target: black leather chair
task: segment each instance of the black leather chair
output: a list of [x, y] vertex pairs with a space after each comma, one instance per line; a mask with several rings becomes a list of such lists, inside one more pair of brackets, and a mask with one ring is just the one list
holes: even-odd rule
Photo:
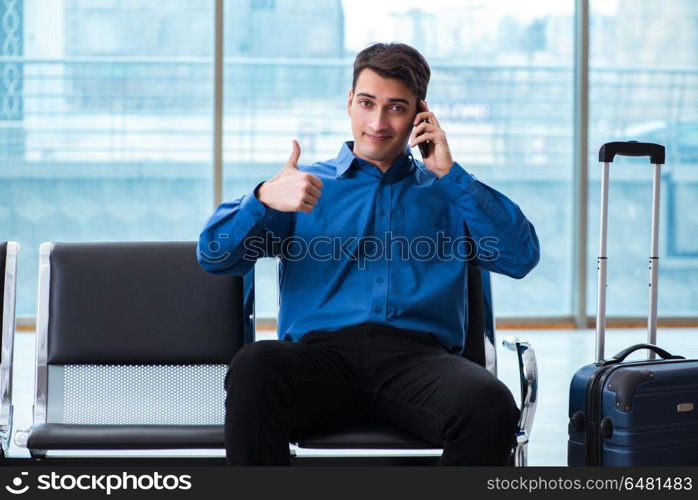
[[[297, 460], [352, 456], [358, 455], [373, 459], [382, 456], [388, 459], [387, 463], [403, 464], [415, 459], [423, 463], [435, 462], [442, 452], [432, 444], [393, 426], [377, 423], [342, 425], [306, 430], [297, 433], [292, 443], [292, 454]], [[497, 365], [495, 345], [495, 332], [490, 279], [488, 271], [471, 266], [468, 271], [468, 328], [463, 356], [483, 366], [497, 377]], [[537, 401], [537, 369], [534, 351], [529, 344], [514, 337], [507, 337], [503, 344], [518, 355], [521, 390], [521, 416], [512, 449], [510, 465], [527, 466], [527, 447], [533, 423]]]
[[223, 449], [224, 391], [223, 381], [229, 361], [240, 347], [254, 338], [253, 272], [244, 277], [208, 275], [198, 264], [195, 253], [196, 242], [45, 243], [40, 246], [39, 300], [37, 316], [36, 389], [32, 428], [16, 432], [15, 443], [28, 448], [33, 458], [43, 458], [52, 450], [124, 450]]
[[0, 456], [6, 456], [12, 429], [12, 418], [13, 414], [12, 399], [12, 383], [13, 349], [15, 325], [16, 281], [17, 262], [19, 247], [17, 242], [11, 241], [7, 242], [0, 242], [0, 290], [2, 290], [2, 303], [0, 307], [0, 316], [2, 353], [0, 363]]

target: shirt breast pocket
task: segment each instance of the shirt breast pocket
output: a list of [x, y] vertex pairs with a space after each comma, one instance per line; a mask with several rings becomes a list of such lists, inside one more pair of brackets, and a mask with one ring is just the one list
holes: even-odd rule
[[412, 204], [402, 207], [399, 216], [399, 223], [395, 225], [396, 230], [393, 237], [403, 237], [410, 249], [410, 253], [431, 260], [430, 257], [438, 255], [438, 249], [447, 250], [452, 250], [452, 246], [455, 239], [463, 235], [463, 230], [458, 226], [463, 226], [463, 222], [459, 223], [447, 207]]
[[456, 219], [453, 215], [446, 207], [434, 206], [412, 204], [401, 208], [399, 215], [401, 224], [396, 224], [400, 234], [409, 238], [414, 238], [422, 236], [430, 237], [434, 237], [440, 232], [450, 236], [454, 237], [459, 235], [458, 226]]

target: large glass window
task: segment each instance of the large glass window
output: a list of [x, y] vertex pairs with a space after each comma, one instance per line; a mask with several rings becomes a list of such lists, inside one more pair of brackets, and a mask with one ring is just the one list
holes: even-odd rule
[[[634, 140], [664, 144], [667, 148], [666, 165], [662, 173], [659, 270], [659, 316], [696, 316], [698, 309], [698, 218], [694, 203], [698, 196], [698, 29], [698, 3], [691, 0], [615, 0], [593, 0], [591, 4], [590, 49], [590, 139], [589, 260], [593, 261], [598, 254], [599, 184], [598, 149], [601, 144], [614, 140]], [[652, 169], [647, 159], [620, 158], [612, 164], [610, 173], [607, 314], [611, 316], [641, 316], [648, 312], [648, 260], [650, 249], [650, 230]], [[596, 308], [596, 266], [590, 266], [588, 277], [588, 313], [594, 315]]]
[[12, 0], [0, 2], [0, 232], [4, 238], [21, 242], [17, 315], [34, 316], [39, 244], [44, 241], [119, 240], [194, 240], [211, 209], [212, 91], [213, 2], [126, 0]]
[[[433, 76], [427, 100], [448, 133], [454, 156], [465, 168], [518, 203], [536, 226], [541, 241], [542, 263], [522, 282], [494, 275], [495, 308], [499, 317], [571, 316], [573, 300], [573, 93], [575, 1], [571, 0], [504, 1], [444, 0], [427, 6], [416, 0], [225, 0], [223, 198], [238, 197], [275, 174], [290, 156], [292, 139], [300, 140], [303, 164], [334, 157], [343, 142], [353, 138], [345, 108], [355, 54], [373, 41], [403, 41], [419, 49], [430, 62]], [[34, 316], [38, 244], [43, 241], [196, 239], [213, 206], [213, 56], [214, 2], [123, 0], [2, 0], [0, 8], [0, 235], [22, 243], [17, 311], [20, 316]], [[587, 313], [595, 313], [599, 178], [596, 154], [603, 141], [632, 139], [659, 142], [667, 146], [667, 166], [663, 169], [660, 268], [660, 316], [698, 315], [698, 217], [691, 207], [698, 192], [698, 4], [691, 0], [590, 0], [590, 161]], [[620, 160], [613, 165], [609, 229], [608, 316], [640, 316], [646, 311], [651, 168], [642, 160]], [[276, 316], [275, 263], [266, 260], [257, 266], [258, 316]]]

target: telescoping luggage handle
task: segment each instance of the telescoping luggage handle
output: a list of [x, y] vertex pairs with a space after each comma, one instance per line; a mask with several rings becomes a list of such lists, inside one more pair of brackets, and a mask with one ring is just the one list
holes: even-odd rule
[[628, 141], [626, 142], [612, 142], [604, 144], [600, 149], [599, 154], [599, 161], [603, 163], [611, 163], [616, 155], [635, 157], [640, 157], [649, 156], [651, 164], [665, 164], [665, 147], [654, 143], [643, 143], [635, 141]]
[[[610, 164], [616, 155], [625, 156], [648, 156], [654, 169], [653, 183], [651, 236], [651, 244], [649, 262], [649, 306], [647, 344], [656, 345], [657, 301], [658, 279], [658, 249], [660, 178], [661, 166], [665, 161], [665, 147], [654, 143], [643, 143], [635, 141], [605, 143], [599, 150], [599, 160], [602, 164], [601, 192], [600, 231], [599, 246], [598, 271], [597, 315], [596, 326], [596, 357], [598, 363], [604, 360], [606, 316], [607, 257], [606, 253], [608, 209], [608, 189]], [[649, 350], [648, 359], [655, 359], [656, 350]]]

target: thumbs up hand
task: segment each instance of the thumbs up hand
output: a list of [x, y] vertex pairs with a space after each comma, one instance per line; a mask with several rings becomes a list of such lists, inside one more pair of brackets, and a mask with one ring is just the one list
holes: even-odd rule
[[310, 213], [318, 202], [321, 195], [322, 181], [317, 177], [299, 170], [297, 166], [301, 152], [299, 143], [294, 139], [293, 144], [293, 150], [288, 160], [278, 173], [271, 179], [263, 183], [257, 191], [257, 198], [266, 206], [285, 212], [293, 212], [298, 211], [306, 213]]

